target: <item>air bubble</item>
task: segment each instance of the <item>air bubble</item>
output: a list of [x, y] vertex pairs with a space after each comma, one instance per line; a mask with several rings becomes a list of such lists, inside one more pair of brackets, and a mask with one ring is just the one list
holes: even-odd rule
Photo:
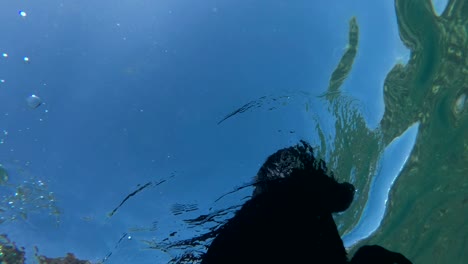
[[35, 109], [42, 105], [42, 99], [37, 96], [33, 94], [26, 99], [27, 103], [30, 108]]

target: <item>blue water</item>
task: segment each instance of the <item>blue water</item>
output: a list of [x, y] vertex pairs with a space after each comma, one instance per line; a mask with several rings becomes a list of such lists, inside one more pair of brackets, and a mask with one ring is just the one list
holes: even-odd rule
[[[72, 250], [80, 259], [100, 260], [112, 251], [109, 263], [122, 263], [166, 260], [167, 256], [157, 251], [141, 251], [143, 240], [164, 237], [175, 228], [184, 229], [169, 212], [173, 203], [197, 203], [201, 214], [212, 206], [215, 199], [252, 178], [266, 157], [280, 148], [294, 144], [300, 139], [314, 139], [311, 125], [299, 106], [271, 112], [259, 111], [216, 125], [221, 118], [244, 103], [265, 95], [288, 94], [306, 90], [311, 97], [321, 95], [326, 90], [330, 75], [339, 60], [346, 45], [349, 18], [356, 16], [360, 26], [359, 52], [351, 74], [342, 87], [345, 92], [363, 104], [362, 113], [371, 129], [377, 126], [383, 113], [383, 80], [396, 61], [405, 62], [409, 56], [399, 39], [392, 2], [366, 0], [358, 3], [337, 0], [318, 3], [307, 1], [284, 2], [275, 0], [246, 2], [218, 1], [189, 2], [185, 1], [50, 1], [46, 2], [1, 0], [0, 5], [0, 55], [0, 87], [0, 163], [9, 169], [12, 186], [3, 189], [2, 197], [10, 195], [26, 180], [47, 182], [47, 192], [53, 192], [55, 206], [60, 209], [60, 217], [50, 216], [50, 207], [30, 212], [28, 218], [0, 223], [0, 233], [6, 233], [21, 246], [25, 246], [30, 260], [36, 244], [41, 254], [57, 258]], [[383, 219], [389, 192], [411, 150], [418, 128], [415, 124], [389, 146], [382, 155], [380, 173], [375, 176], [368, 204], [356, 228], [343, 238], [347, 247], [373, 233]], [[164, 184], [150, 188], [129, 199], [111, 219], [106, 215], [140, 184], [168, 179]], [[132, 227], [150, 226], [157, 219], [158, 229], [156, 233], [134, 232], [116, 247], [116, 242]], [[31, 94], [40, 97], [43, 104], [31, 108]], [[327, 116], [326, 110], [311, 107], [320, 116]], [[232, 195], [230, 203], [237, 203], [242, 197]]]

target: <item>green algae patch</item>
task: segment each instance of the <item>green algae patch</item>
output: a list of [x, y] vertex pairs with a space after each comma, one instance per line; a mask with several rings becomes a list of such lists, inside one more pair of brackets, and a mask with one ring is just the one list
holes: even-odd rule
[[350, 72], [356, 56], [358, 47], [359, 33], [359, 29], [356, 17], [352, 17], [349, 22], [348, 44], [346, 48], [345, 52], [339, 62], [338, 65], [333, 72], [329, 83], [328, 92], [329, 94], [333, 94], [338, 91], [344, 81], [348, 76]]

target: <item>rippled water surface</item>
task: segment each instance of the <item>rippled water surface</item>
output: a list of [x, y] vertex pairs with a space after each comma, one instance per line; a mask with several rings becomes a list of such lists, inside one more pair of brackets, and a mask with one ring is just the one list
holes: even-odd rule
[[352, 182], [357, 190], [354, 202], [348, 210], [334, 217], [350, 254], [361, 244], [377, 244], [402, 253], [415, 263], [465, 263], [468, 259], [467, 230], [468, 156], [468, 4], [461, 0], [329, 1], [322, 3], [311, 1], [184, 1], [50, 1], [46, 2], [1, 0], [0, 6], [0, 260], [9, 263], [49, 263], [54, 258], [65, 257], [99, 263], [173, 263], [190, 258], [195, 264], [220, 227], [252, 194], [252, 180], [265, 159], [276, 150], [307, 140], [339, 180]]

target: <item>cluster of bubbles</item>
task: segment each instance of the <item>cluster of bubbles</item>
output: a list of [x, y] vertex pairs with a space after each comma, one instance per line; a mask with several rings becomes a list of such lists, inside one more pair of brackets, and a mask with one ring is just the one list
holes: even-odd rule
[[[12, 169], [17, 167], [7, 166], [0, 164], [0, 224], [7, 222], [27, 219], [29, 214], [34, 213], [40, 213], [45, 211], [52, 215], [58, 216], [59, 212], [55, 200], [54, 193], [49, 191], [46, 182], [34, 176], [25, 173], [24, 169]], [[42, 99], [36, 94], [31, 93], [25, 100], [26, 106], [34, 110], [44, 104]], [[5, 51], [0, 51], [0, 62], [9, 60], [15, 57], [15, 56]], [[26, 64], [30, 64], [32, 59], [28, 56], [21, 56], [19, 59]], [[4, 138], [8, 135], [8, 131], [4, 130], [0, 135], [0, 144], [4, 143]], [[24, 19], [28, 16], [27, 11], [19, 10], [18, 15]], [[8, 82], [6, 79], [0, 77], [0, 87]]]
[[[1, 138], [0, 136], [0, 144], [4, 144], [5, 140], [5, 139], [8, 135], [8, 131], [7, 130], [3, 130], [0, 134]], [[0, 176], [1, 174], [1, 165], [0, 167]], [[1, 181], [0, 184], [1, 186]]]
[[[29, 108], [34, 109], [35, 109], [42, 105], [43, 103], [42, 99], [38, 96], [34, 94], [32, 94], [26, 98], [26, 102]], [[17, 13], [23, 18], [27, 17], [27, 13], [25, 11], [21, 10]], [[27, 56], [25, 56], [21, 59], [26, 63], [30, 63], [30, 58]], [[6, 59], [7, 58], [9, 57], [9, 54], [5, 52], [2, 53], [2, 58]], [[6, 82], [6, 80], [4, 79], [0, 79], [0, 84], [2, 84]]]
[[[38, 96], [34, 94], [32, 94], [26, 98], [26, 102], [29, 108], [34, 109], [35, 109], [42, 105], [43, 103], [42, 99]], [[30, 62], [30, 58], [24, 55], [23, 60], [25, 63], [29, 63]], [[2, 55], [3, 58], [7, 58], [9, 57], [8, 53], [3, 52]], [[4, 83], [6, 82], [5, 79], [0, 79], [0, 83]]]
[[9, 222], [28, 219], [28, 215], [32, 213], [43, 213], [45, 210], [50, 215], [55, 217], [58, 224], [60, 212], [56, 205], [56, 201], [54, 193], [49, 191], [46, 182], [35, 177], [29, 177], [28, 180], [24, 180], [19, 184], [13, 184], [9, 183], [10, 176], [7, 168], [0, 164], [0, 193], [2, 194], [0, 197], [0, 225], [6, 222]]

